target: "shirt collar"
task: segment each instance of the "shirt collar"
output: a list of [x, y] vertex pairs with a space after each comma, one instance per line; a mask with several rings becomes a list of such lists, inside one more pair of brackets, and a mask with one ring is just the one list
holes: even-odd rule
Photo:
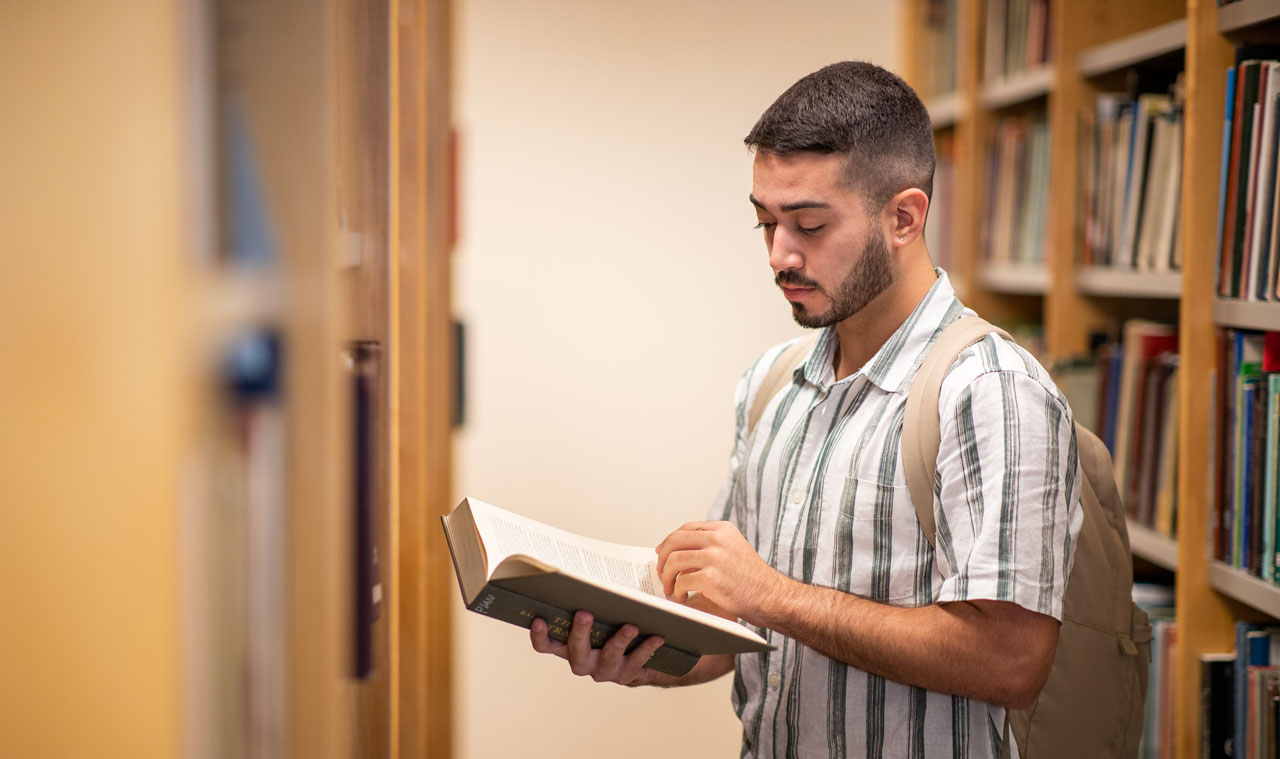
[[[907, 392], [910, 382], [927, 351], [943, 328], [963, 315], [973, 313], [960, 302], [945, 272], [935, 268], [938, 278], [911, 314], [867, 363], [847, 379], [852, 379], [860, 374], [885, 392]], [[835, 382], [833, 362], [837, 341], [835, 327], [823, 328], [807, 360], [795, 370], [798, 378], [802, 374], [805, 380], [824, 389]]]

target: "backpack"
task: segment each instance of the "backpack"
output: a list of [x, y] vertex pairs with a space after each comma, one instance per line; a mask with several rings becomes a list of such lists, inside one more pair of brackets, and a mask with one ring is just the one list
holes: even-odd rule
[[[1004, 733], [1015, 737], [1022, 759], [1107, 757], [1136, 758], [1142, 730], [1150, 654], [1151, 628], [1147, 615], [1132, 602], [1132, 565], [1124, 506], [1117, 487], [1110, 455], [1099, 437], [1077, 424], [1075, 429], [1082, 480], [1081, 495], [1083, 521], [1076, 543], [1076, 552], [1064, 599], [1063, 620], [1051, 673], [1036, 701], [1026, 710], [1007, 710]], [[1008, 334], [977, 317], [963, 317], [944, 329], [927, 354], [910, 387], [903, 424], [902, 455], [908, 486], [922, 529], [931, 546], [935, 546], [936, 526], [932, 509], [936, 461], [940, 445], [939, 396], [942, 380], [960, 352], [994, 332], [1008, 338]], [[763, 380], [748, 415], [748, 433], [753, 430], [769, 400], [782, 388], [816, 341], [816, 336], [792, 344], [778, 357]], [[1007, 740], [1003, 756], [1011, 756]]]

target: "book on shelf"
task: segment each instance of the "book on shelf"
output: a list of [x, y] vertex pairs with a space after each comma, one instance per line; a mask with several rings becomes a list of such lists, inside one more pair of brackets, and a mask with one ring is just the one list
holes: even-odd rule
[[1183, 85], [1181, 73], [1165, 93], [1147, 92], [1133, 96], [1107, 92], [1097, 95], [1093, 106], [1080, 111], [1082, 148], [1078, 154], [1080, 185], [1080, 234], [1077, 258], [1082, 265], [1132, 271], [1168, 272], [1181, 269], [1182, 248], [1177, 234], [1182, 163], [1183, 117]]
[[1049, 140], [1048, 123], [1043, 113], [1033, 117], [1014, 116], [1002, 118], [997, 124], [994, 137], [988, 147], [987, 166], [988, 218], [984, 230], [984, 242], [988, 262], [998, 266], [1043, 266], [1045, 259], [1045, 236], [1049, 178]]
[[1051, 34], [1050, 3], [1046, 0], [986, 0], [986, 29], [984, 55], [984, 78], [991, 80], [1046, 64], [1051, 58]]
[[1177, 626], [1173, 608], [1157, 608], [1148, 610], [1152, 628], [1152, 644], [1147, 697], [1144, 709], [1144, 725], [1138, 756], [1160, 757], [1171, 749], [1174, 732], [1173, 709], [1173, 698], [1176, 690], [1173, 674], [1177, 643]]
[[953, 227], [955, 172], [954, 152], [954, 140], [940, 137], [935, 139], [936, 145], [936, 163], [932, 196], [930, 201], [925, 229], [926, 246], [934, 265], [945, 270], [950, 270], [953, 256], [953, 244], [951, 231]]
[[631, 647], [649, 635], [662, 635], [665, 641], [645, 666], [677, 677], [689, 671], [702, 655], [762, 651], [771, 647], [762, 637], [742, 625], [690, 605], [676, 603], [663, 596], [654, 549], [604, 542], [567, 532], [472, 498], [466, 498], [442, 521], [464, 602], [470, 611], [528, 628], [536, 617], [545, 620], [552, 638], [566, 640], [575, 610], [591, 611], [595, 617], [590, 639], [594, 648], [603, 645], [623, 624], [632, 624], [641, 630]]
[[923, 58], [921, 90], [931, 96], [935, 96], [954, 92], [957, 88], [957, 56], [958, 0], [925, 0], [920, 6], [923, 35], [918, 49]]
[[1233, 755], [1233, 707], [1235, 654], [1201, 654], [1201, 759], [1230, 759]]
[[1279, 564], [1280, 522], [1277, 518], [1277, 454], [1280, 447], [1280, 365], [1280, 332], [1263, 332], [1225, 328], [1220, 329], [1215, 404], [1221, 411], [1215, 436], [1222, 454], [1216, 463], [1215, 492], [1210, 522], [1215, 557], [1231, 566], [1272, 583], [1280, 582]]
[[1224, 116], [1219, 195], [1218, 246], [1218, 292], [1220, 296], [1255, 301], [1280, 301], [1280, 231], [1276, 219], [1280, 211], [1279, 173], [1276, 160], [1280, 157], [1280, 63], [1276, 60], [1278, 49], [1242, 46], [1237, 49], [1237, 64], [1226, 72], [1227, 101]]

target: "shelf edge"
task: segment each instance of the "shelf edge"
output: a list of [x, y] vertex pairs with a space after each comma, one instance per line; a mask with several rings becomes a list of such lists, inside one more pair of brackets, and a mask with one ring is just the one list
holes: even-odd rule
[[1184, 18], [1145, 30], [1124, 38], [1090, 48], [1081, 52], [1076, 60], [1081, 77], [1091, 77], [1122, 70], [1132, 65], [1153, 59], [1185, 48], [1187, 40], [1187, 24]]

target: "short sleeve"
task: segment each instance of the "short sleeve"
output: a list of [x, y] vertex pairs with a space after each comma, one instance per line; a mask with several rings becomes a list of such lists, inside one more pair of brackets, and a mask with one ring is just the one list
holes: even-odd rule
[[1081, 521], [1079, 468], [1073, 420], [1064, 398], [1046, 381], [1017, 370], [994, 370], [977, 374], [953, 394], [954, 402], [943, 407], [934, 508], [938, 527], [936, 559], [945, 581], [937, 598], [939, 602], [982, 599], [1014, 602], [1027, 609], [1062, 619], [1062, 600]]

